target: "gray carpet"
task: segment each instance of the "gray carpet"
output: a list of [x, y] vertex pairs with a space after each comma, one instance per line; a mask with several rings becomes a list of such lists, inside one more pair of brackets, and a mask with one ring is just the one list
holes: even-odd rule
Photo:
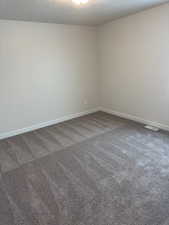
[[142, 125], [100, 112], [96, 113], [53, 126], [4, 140], [0, 142], [0, 225], [169, 225], [169, 134], [164, 132], [155, 133], [144, 129]]

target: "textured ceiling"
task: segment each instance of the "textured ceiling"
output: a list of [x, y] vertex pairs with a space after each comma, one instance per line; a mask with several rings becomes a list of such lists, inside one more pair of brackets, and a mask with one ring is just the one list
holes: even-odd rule
[[29, 21], [47, 22], [67, 24], [73, 24], [94, 25], [98, 25], [116, 18], [130, 14], [162, 3], [168, 2], [168, 0], [89, 0], [88, 4], [82, 7], [74, 5], [71, 0], [0, 0], [0, 19], [9, 19]]

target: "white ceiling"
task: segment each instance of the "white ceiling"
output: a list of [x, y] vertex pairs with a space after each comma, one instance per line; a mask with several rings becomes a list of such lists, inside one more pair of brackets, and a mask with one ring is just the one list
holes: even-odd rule
[[102, 24], [108, 21], [110, 21], [116, 18], [123, 16], [160, 4], [164, 3], [169, 1], [169, 0], [89, 0], [88, 4], [82, 7], [76, 6], [72, 2], [72, 0], [0, 0], [0, 19], [9, 19], [29, 21], [47, 22], [67, 24], [97, 25]]

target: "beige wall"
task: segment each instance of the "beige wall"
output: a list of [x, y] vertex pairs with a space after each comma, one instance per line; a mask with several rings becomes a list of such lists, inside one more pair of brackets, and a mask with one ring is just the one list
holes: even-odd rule
[[7, 21], [0, 20], [0, 25], [0, 134], [11, 131], [27, 127], [59, 118], [68, 115], [93, 109], [98, 106], [98, 90], [96, 48], [96, 29], [83, 26], [72, 26], [38, 23]]
[[169, 3], [165, 5], [130, 16], [120, 19], [102, 26], [97, 29], [83, 26], [73, 26], [39, 23], [8, 21], [0, 20], [0, 137], [14, 131], [20, 129], [43, 123], [88, 110], [91, 110], [101, 106], [105, 109], [111, 110], [137, 117], [146, 120], [160, 123], [169, 126], [169, 10]]
[[102, 107], [138, 117], [142, 119], [157, 122], [169, 126], [169, 4], [165, 4], [165, 5], [114, 21], [103, 26], [99, 30], [100, 63], [102, 65], [101, 80], [101, 85]]

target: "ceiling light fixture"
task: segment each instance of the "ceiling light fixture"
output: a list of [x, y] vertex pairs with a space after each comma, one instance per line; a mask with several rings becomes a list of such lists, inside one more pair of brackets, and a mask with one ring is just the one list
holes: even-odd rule
[[89, 0], [72, 0], [72, 2], [78, 5], [80, 5], [88, 3]]

